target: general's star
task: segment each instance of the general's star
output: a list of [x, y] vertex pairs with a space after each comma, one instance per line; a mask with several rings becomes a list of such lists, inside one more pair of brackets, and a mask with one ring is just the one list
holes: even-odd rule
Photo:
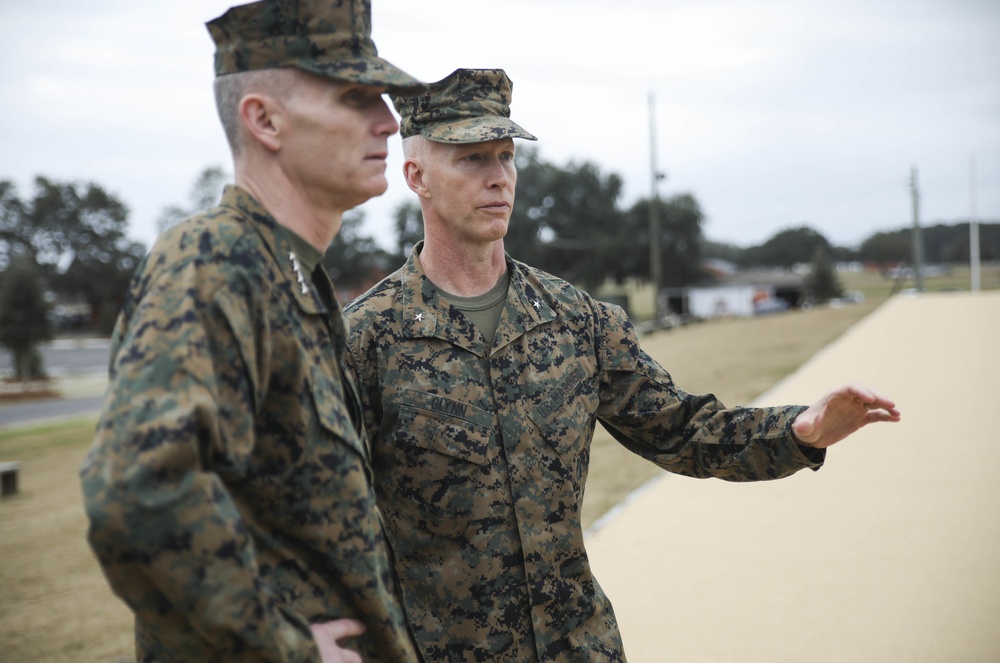
[[415, 320], [419, 322], [423, 320], [424, 314], [423, 312], [417, 312], [415, 316]]
[[289, 252], [289, 258], [292, 263], [293, 269], [296, 274], [298, 283], [300, 284], [302, 294], [307, 294], [309, 291], [306, 281], [301, 271], [301, 268], [294, 252]]
[[541, 305], [540, 301], [536, 299], [532, 301], [532, 303], [533, 307], [537, 310], [539, 310]]

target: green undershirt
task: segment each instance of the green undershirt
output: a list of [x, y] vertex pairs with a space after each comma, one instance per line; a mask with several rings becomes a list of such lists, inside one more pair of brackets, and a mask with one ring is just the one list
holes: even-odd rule
[[488, 346], [492, 347], [500, 318], [506, 302], [510, 279], [508, 274], [505, 270], [496, 285], [484, 294], [472, 297], [462, 297], [441, 291], [445, 298], [463, 313], [483, 335], [487, 342]]

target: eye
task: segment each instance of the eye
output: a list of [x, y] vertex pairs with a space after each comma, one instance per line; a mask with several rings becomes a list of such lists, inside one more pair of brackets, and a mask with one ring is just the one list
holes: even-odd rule
[[353, 103], [357, 103], [364, 100], [364, 93], [362, 89], [358, 88], [354, 88], [345, 92], [342, 97], [344, 101]]
[[478, 153], [469, 153], [460, 158], [464, 161], [477, 161], [481, 160], [481, 155]]
[[510, 161], [514, 160], [515, 156], [513, 152], [504, 152], [500, 154], [500, 159], [504, 161]]
[[344, 103], [354, 106], [363, 107], [373, 102], [381, 96], [378, 90], [362, 86], [350, 88], [344, 92], [341, 98]]

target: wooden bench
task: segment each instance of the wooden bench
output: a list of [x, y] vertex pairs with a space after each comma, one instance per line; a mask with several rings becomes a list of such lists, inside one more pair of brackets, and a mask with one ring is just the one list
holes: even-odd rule
[[15, 495], [18, 491], [18, 474], [20, 462], [2, 462], [0, 465], [0, 497], [6, 497], [11, 495]]

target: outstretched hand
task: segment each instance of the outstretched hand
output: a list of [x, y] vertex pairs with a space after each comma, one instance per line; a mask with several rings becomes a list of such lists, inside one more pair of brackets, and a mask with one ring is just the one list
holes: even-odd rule
[[338, 643], [340, 639], [360, 636], [365, 630], [365, 626], [360, 621], [345, 618], [311, 625], [311, 630], [320, 652], [322, 663], [362, 663], [362, 658], [357, 652], [341, 648]]
[[817, 402], [798, 415], [792, 424], [792, 431], [801, 444], [817, 448], [826, 448], [849, 436], [869, 423], [880, 422], [896, 422], [900, 420], [900, 413], [893, 402], [872, 389], [862, 385], [852, 384], [837, 389], [828, 393]]

